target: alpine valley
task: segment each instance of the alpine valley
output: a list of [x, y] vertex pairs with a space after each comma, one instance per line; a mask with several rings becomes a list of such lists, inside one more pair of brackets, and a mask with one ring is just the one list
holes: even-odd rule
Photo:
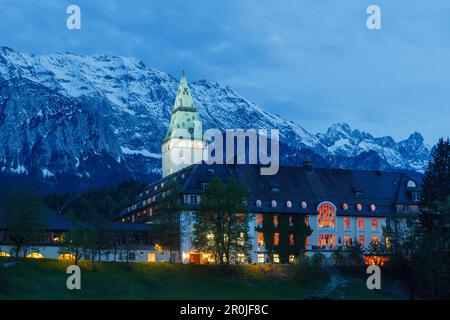
[[[82, 190], [110, 185], [132, 178], [149, 182], [160, 176], [161, 161], [160, 144], [166, 132], [179, 81], [172, 76], [149, 67], [137, 59], [106, 55], [86, 56], [69, 53], [60, 53], [40, 56], [20, 53], [6, 47], [0, 47], [0, 183], [4, 186], [12, 182], [37, 187], [44, 193]], [[205, 129], [212, 128], [226, 129], [275, 128], [280, 130], [280, 154], [282, 163], [288, 165], [298, 165], [306, 155], [313, 160], [315, 166], [366, 169], [424, 171], [430, 156], [430, 150], [420, 133], [415, 132], [405, 140], [397, 142], [390, 136], [376, 137], [362, 131], [354, 130], [344, 123], [334, 124], [324, 133], [309, 133], [299, 125], [275, 115], [243, 97], [230, 88], [208, 80], [190, 83], [190, 88]]]

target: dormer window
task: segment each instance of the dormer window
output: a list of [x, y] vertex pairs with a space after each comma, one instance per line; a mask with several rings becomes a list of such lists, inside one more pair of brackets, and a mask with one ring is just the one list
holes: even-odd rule
[[407, 188], [416, 188], [416, 184], [415, 181], [411, 180], [410, 179], [407, 183]]

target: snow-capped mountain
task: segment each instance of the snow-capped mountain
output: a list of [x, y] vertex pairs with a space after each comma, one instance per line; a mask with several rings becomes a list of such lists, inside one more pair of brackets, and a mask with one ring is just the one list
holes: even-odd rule
[[[106, 184], [131, 177], [144, 180], [153, 179], [160, 174], [160, 144], [166, 131], [178, 84], [177, 79], [165, 73], [148, 67], [137, 59], [112, 56], [86, 56], [68, 53], [36, 56], [17, 52], [4, 46], [0, 48], [0, 175], [34, 181], [38, 181], [52, 189], [72, 190]], [[190, 88], [205, 129], [210, 128], [228, 129], [275, 128], [280, 130], [282, 163], [298, 164], [306, 153], [319, 165], [370, 169], [377, 168], [423, 170], [429, 157], [429, 147], [424, 145], [422, 136], [416, 132], [406, 140], [397, 143], [390, 137], [377, 138], [343, 124], [333, 125], [325, 134], [310, 134], [299, 125], [286, 120], [247, 100], [230, 88], [208, 80], [190, 83]]]

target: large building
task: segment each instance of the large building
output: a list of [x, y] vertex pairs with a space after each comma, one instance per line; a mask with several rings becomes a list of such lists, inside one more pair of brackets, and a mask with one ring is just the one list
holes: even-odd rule
[[[185, 263], [202, 263], [208, 260], [208, 253], [198, 251], [192, 244], [193, 219], [188, 219], [198, 208], [202, 194], [211, 178], [217, 177], [225, 182], [233, 175], [247, 186], [249, 193], [247, 204], [252, 217], [250, 228], [252, 243], [252, 252], [250, 258], [234, 257], [236, 261], [255, 263], [286, 263], [295, 260], [303, 241], [297, 236], [304, 222], [312, 229], [312, 233], [306, 240], [305, 250], [309, 254], [320, 252], [329, 256], [337, 246], [347, 246], [356, 240], [364, 249], [371, 244], [386, 241], [383, 236], [383, 228], [390, 217], [408, 217], [418, 212], [419, 191], [419, 183], [405, 173], [392, 172], [315, 168], [309, 160], [296, 167], [281, 166], [277, 174], [270, 176], [260, 175], [260, 165], [205, 164], [196, 158], [193, 164], [179, 164], [179, 159], [174, 161], [173, 154], [184, 156], [200, 153], [205, 145], [201, 137], [201, 123], [188, 88], [186, 77], [183, 72], [167, 135], [162, 144], [163, 161], [162, 166], [163, 178], [145, 188], [127, 208], [117, 218], [120, 222], [143, 223], [153, 224], [158, 213], [158, 202], [172, 188], [174, 180], [182, 191], [183, 208], [180, 223], [179, 249], [175, 251], [173, 260]], [[182, 128], [191, 134], [190, 140], [173, 133], [176, 128]], [[178, 146], [177, 152], [169, 154], [174, 146]]]

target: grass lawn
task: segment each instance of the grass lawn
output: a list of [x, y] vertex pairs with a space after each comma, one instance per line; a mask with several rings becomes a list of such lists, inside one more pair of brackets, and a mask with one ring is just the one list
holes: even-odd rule
[[[288, 266], [262, 266], [250, 265], [232, 269], [231, 273], [217, 266], [172, 264], [164, 263], [151, 264], [143, 263], [130, 263], [132, 264], [106, 262], [96, 263], [94, 272], [89, 262], [81, 262], [81, 290], [67, 290], [66, 285], [66, 269], [70, 262], [47, 259], [43, 260], [23, 259], [16, 260], [0, 258], [0, 299], [303, 299], [315, 296], [330, 284], [330, 276], [318, 277], [307, 284], [299, 284], [291, 277]], [[365, 278], [352, 278], [345, 276], [345, 283], [329, 289], [328, 297], [338, 299], [391, 299], [395, 297], [370, 291], [365, 286]]]

